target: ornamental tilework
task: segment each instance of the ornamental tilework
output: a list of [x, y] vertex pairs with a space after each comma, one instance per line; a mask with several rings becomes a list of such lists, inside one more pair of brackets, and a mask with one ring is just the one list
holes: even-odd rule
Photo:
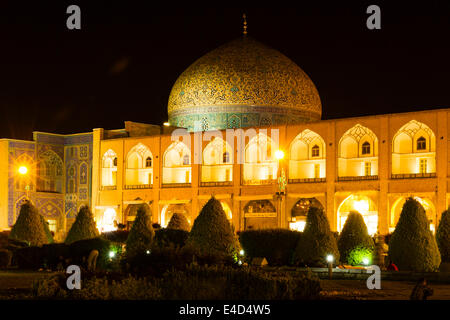
[[[264, 125], [274, 124], [298, 123], [319, 120], [321, 116], [321, 102], [316, 88], [306, 73], [288, 58], [276, 50], [270, 48], [248, 37], [243, 37], [222, 46], [200, 58], [184, 71], [177, 80], [170, 93], [168, 106], [169, 122], [173, 125], [195, 130], [194, 121], [202, 121], [197, 115], [207, 117], [208, 125], [204, 123], [196, 128], [222, 129], [239, 126], [256, 126], [260, 125], [259, 113], [270, 113], [279, 117], [261, 119]], [[254, 117], [242, 119], [245, 114], [254, 114], [258, 119]], [[229, 118], [232, 114], [239, 116], [239, 121], [235, 117]]]

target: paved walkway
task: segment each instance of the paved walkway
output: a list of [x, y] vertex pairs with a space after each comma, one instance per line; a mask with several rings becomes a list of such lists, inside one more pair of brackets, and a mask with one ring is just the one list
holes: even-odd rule
[[[367, 288], [365, 280], [321, 280], [321, 285], [323, 290], [321, 294], [323, 297], [333, 299], [351, 299], [374, 300], [409, 300], [410, 294], [416, 283], [408, 281], [397, 281], [381, 280], [381, 290], [371, 290]], [[429, 286], [434, 289], [434, 294], [428, 299], [433, 300], [450, 300], [450, 284], [438, 284], [430, 283]]]

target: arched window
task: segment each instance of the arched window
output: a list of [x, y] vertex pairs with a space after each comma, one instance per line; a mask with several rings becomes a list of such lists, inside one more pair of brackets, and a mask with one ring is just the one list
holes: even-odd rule
[[185, 154], [183, 157], [183, 165], [189, 165], [189, 155]]
[[371, 150], [370, 152], [370, 146], [371, 148], [369, 141], [368, 143], [367, 141], [363, 143], [362, 146], [362, 153], [363, 155], [367, 155], [370, 154]]
[[312, 148], [312, 152], [311, 156], [314, 157], [319, 157], [320, 155], [320, 149], [318, 145], [314, 145]]
[[223, 163], [229, 163], [230, 161], [229, 156], [229, 152], [224, 152], [223, 155]]
[[118, 160], [116, 156], [113, 161], [113, 164], [116, 168], [117, 166]]
[[148, 169], [148, 167], [152, 167], [152, 159], [151, 157], [147, 157], [146, 160], [146, 165], [145, 165]]
[[426, 150], [426, 140], [422, 135], [421, 137], [417, 139], [417, 150]]
[[153, 182], [152, 153], [148, 147], [141, 143], [137, 143], [128, 153], [126, 159], [126, 188], [129, 189], [137, 188], [136, 186], [140, 186], [141, 189], [143, 185], [151, 185]]
[[116, 186], [117, 170], [117, 156], [115, 152], [110, 149], [104, 153], [102, 161], [102, 186]]

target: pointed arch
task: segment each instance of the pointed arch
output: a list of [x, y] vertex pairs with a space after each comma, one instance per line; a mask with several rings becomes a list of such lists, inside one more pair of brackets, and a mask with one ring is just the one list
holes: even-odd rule
[[340, 180], [367, 179], [376, 179], [378, 175], [378, 138], [372, 130], [360, 124], [357, 124], [346, 131], [340, 139], [338, 147], [338, 177]]
[[215, 137], [212, 141], [208, 143], [203, 151], [203, 161], [201, 171], [201, 183], [223, 183], [232, 181], [233, 166], [232, 149], [228, 142], [219, 137]]
[[126, 166], [125, 189], [142, 188], [146, 186], [150, 186], [153, 182], [153, 166], [152, 168], [153, 160], [152, 162], [153, 156], [149, 148], [140, 142], [133, 147], [129, 150], [126, 159]]
[[289, 178], [290, 182], [298, 182], [311, 179], [324, 179], [326, 172], [326, 152], [325, 143], [322, 137], [315, 132], [308, 129], [306, 129], [297, 135], [291, 143], [289, 149]]
[[63, 193], [63, 162], [59, 156], [53, 150], [47, 150], [40, 154], [38, 158], [37, 166], [38, 170], [37, 183], [37, 187], [38, 191], [47, 192], [52, 192]]
[[406, 175], [411, 176], [433, 176], [436, 171], [436, 138], [434, 132], [425, 124], [415, 120], [411, 120], [400, 128], [393, 137], [392, 144], [392, 178], [401, 178]]
[[245, 160], [243, 168], [244, 180], [244, 184], [262, 184], [273, 183], [277, 177], [278, 163], [275, 158], [276, 144], [272, 139], [265, 134], [260, 132], [252, 138], [251, 138], [245, 148]]
[[116, 186], [117, 182], [117, 159], [118, 159], [117, 155], [112, 149], [108, 149], [103, 155], [102, 160], [102, 186], [107, 186], [111, 187]]
[[191, 150], [187, 146], [187, 145], [180, 141], [174, 141], [165, 151], [163, 157], [163, 184], [172, 184], [176, 183], [189, 184], [191, 183]]

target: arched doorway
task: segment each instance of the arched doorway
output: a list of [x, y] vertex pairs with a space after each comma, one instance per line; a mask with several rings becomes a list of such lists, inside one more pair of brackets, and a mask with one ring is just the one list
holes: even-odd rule
[[192, 221], [191, 219], [189, 210], [186, 204], [169, 204], [164, 206], [161, 212], [161, 227], [165, 228], [168, 224], [171, 218], [174, 213], [183, 214], [186, 218], [190, 225], [192, 225]]
[[97, 223], [97, 227], [100, 233], [106, 232], [113, 231], [117, 230], [117, 227], [114, 222], [116, 221], [117, 223], [117, 212], [115, 208], [110, 207], [105, 209], [100, 219]]
[[[423, 197], [413, 196], [413, 198], [419, 202], [423, 207], [425, 209], [426, 215], [430, 224], [430, 229], [434, 234], [435, 230], [436, 214], [436, 210], [434, 205], [432, 201], [427, 197]], [[408, 197], [401, 197], [396, 200], [392, 206], [390, 214], [389, 225], [389, 232], [391, 233], [394, 231], [404, 205]]]
[[291, 221], [289, 224], [290, 229], [302, 232], [306, 224], [306, 220], [308, 211], [310, 207], [316, 207], [323, 210], [324, 209], [321, 203], [317, 199], [313, 197], [314, 198], [302, 198], [297, 201], [293, 207], [291, 211]]
[[360, 213], [363, 217], [365, 223], [368, 229], [369, 234], [373, 235], [377, 232], [378, 226], [378, 210], [375, 202], [366, 195], [352, 194], [343, 201], [338, 208], [338, 231], [340, 232], [344, 225], [348, 215], [352, 211], [356, 211]]
[[275, 228], [278, 226], [277, 219], [277, 212], [274, 206], [271, 201], [267, 200], [250, 200], [244, 207], [245, 229], [264, 229]]
[[133, 224], [137, 214], [138, 210], [141, 206], [145, 206], [147, 212], [151, 212], [150, 207], [147, 203], [138, 203], [136, 204], [129, 204], [125, 210], [126, 227], [128, 231], [129, 229], [130, 231], [132, 224]]

